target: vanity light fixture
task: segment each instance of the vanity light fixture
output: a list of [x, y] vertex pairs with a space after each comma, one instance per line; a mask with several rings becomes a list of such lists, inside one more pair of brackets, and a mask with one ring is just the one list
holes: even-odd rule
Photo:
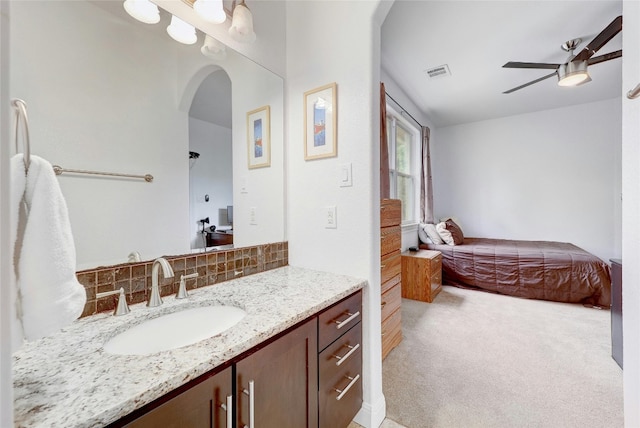
[[124, 8], [129, 15], [141, 22], [149, 24], [154, 24], [160, 22], [160, 15], [158, 7], [149, 0], [125, 0], [123, 4]]
[[216, 39], [206, 34], [204, 43], [201, 49], [201, 53], [205, 56], [214, 59], [222, 59], [226, 58], [226, 46], [222, 43]]
[[243, 0], [239, 0], [235, 5], [233, 9], [232, 23], [228, 33], [237, 41], [245, 43], [252, 43], [256, 40], [256, 35], [253, 29], [253, 20], [251, 11], [248, 8]]
[[226, 14], [224, 9], [222, 0], [195, 0], [193, 7], [196, 13], [205, 20], [217, 24], [224, 23], [226, 19]]
[[167, 29], [168, 34], [175, 40], [181, 43], [189, 45], [196, 43], [197, 39], [195, 28], [181, 19], [177, 17], [172, 15], [171, 22]]

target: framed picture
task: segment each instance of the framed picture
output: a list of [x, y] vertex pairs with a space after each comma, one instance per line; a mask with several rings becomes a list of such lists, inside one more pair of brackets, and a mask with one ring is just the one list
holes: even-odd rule
[[248, 153], [248, 169], [257, 168], [270, 166], [270, 155], [271, 151], [270, 136], [270, 106], [265, 106], [247, 113], [247, 131]]
[[304, 93], [304, 128], [305, 160], [333, 157], [337, 156], [337, 94], [336, 83], [333, 83], [308, 91]]

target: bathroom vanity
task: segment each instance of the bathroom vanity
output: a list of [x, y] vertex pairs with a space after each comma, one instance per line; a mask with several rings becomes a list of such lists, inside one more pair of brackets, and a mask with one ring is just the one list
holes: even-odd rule
[[[367, 281], [350, 277], [290, 267], [285, 267], [192, 291], [187, 303], [168, 297], [159, 309], [133, 304], [131, 314], [118, 317], [102, 314], [80, 319], [59, 333], [26, 345], [14, 355], [15, 426], [79, 427], [84, 426], [122, 426], [141, 427], [162, 425], [227, 427], [246, 426], [346, 427], [362, 405], [361, 352], [361, 289]], [[189, 346], [142, 356], [114, 355], [106, 353], [102, 347], [111, 337], [150, 318], [184, 309], [213, 304], [235, 305], [247, 311], [246, 317], [227, 331]]]

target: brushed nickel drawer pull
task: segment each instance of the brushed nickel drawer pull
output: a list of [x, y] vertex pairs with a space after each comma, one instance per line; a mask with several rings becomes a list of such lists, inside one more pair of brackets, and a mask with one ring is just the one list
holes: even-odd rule
[[343, 356], [333, 355], [334, 358], [338, 359], [337, 363], [336, 361], [336, 366], [339, 366], [351, 356], [360, 346], [360, 344], [356, 344], [355, 346], [346, 345], [350, 350]]
[[640, 97], [640, 84], [638, 84], [635, 88], [627, 92], [627, 98], [631, 99], [635, 99], [639, 97]]
[[345, 314], [349, 317], [343, 321], [334, 320], [336, 321], [333, 321], [337, 324], [336, 327], [338, 329], [340, 329], [349, 323], [356, 318], [360, 316], [360, 312], [358, 311], [353, 314], [352, 315], [349, 311]]
[[255, 428], [255, 402], [254, 404], [255, 391], [254, 380], [250, 380], [248, 385], [250, 389], [243, 389], [243, 393], [249, 397], [249, 425], [244, 425], [244, 428]]
[[350, 382], [343, 390], [336, 389], [338, 388], [334, 388], [334, 391], [338, 392], [338, 397], [337, 395], [336, 400], [341, 400], [341, 399], [359, 379], [360, 375], [359, 374], [354, 377], [344, 376], [351, 381]]
[[231, 395], [227, 395], [226, 400], [226, 404], [221, 404], [220, 407], [225, 411], [227, 416], [226, 419], [226, 428], [231, 428], [233, 423], [233, 396]]

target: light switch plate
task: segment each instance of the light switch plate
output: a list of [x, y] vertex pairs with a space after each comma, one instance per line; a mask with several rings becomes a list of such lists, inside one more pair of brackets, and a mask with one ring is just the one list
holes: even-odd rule
[[256, 207], [250, 207], [249, 213], [250, 217], [249, 221], [250, 225], [257, 225], [257, 220]]
[[352, 180], [352, 163], [345, 163], [340, 165], [340, 173], [339, 182], [340, 187], [349, 187], [353, 185]]
[[332, 229], [336, 229], [337, 227], [337, 211], [336, 206], [327, 206], [324, 211], [325, 221], [325, 228]]
[[240, 181], [240, 193], [248, 193], [248, 178], [245, 176], [246, 177], [242, 177]]

